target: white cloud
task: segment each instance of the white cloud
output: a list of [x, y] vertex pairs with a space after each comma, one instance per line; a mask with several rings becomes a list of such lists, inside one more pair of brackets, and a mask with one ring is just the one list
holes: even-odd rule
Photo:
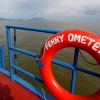
[[14, 13], [14, 11], [10, 11], [10, 13]]
[[6, 10], [1, 11], [4, 13], [5, 13], [9, 12]]
[[56, 20], [58, 16], [61, 20], [68, 17], [70, 18], [71, 17], [79, 17], [77, 18], [82, 17], [83, 19], [85, 15], [85, 17], [87, 16], [91, 17], [91, 18], [95, 16], [96, 15], [100, 16], [100, 0], [91, 0], [93, 1], [89, 0], [3, 0], [1, 1], [0, 2], [0, 12], [1, 10], [3, 14], [4, 12], [4, 16], [7, 16], [7, 14], [12, 13], [16, 12], [16, 13], [11, 15], [14, 15], [10, 17], [12, 17], [28, 19], [34, 17], [34, 16], [43, 17], [51, 20], [53, 20], [51, 19]]
[[3, 10], [2, 13], [9, 13], [7, 14], [11, 13], [14, 13], [14, 11], [11, 11]]
[[50, 9], [50, 10], [44, 12], [44, 15], [57, 15], [63, 13], [63, 11], [58, 10], [54, 10]]

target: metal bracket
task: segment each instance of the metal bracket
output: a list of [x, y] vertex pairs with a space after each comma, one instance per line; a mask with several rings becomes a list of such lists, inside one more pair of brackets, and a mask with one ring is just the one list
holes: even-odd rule
[[40, 60], [36, 60], [36, 64], [42, 67], [44, 67], [44, 65]]

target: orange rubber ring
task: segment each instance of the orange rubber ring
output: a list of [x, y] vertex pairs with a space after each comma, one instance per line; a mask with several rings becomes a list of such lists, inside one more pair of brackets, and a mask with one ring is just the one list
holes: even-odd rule
[[71, 93], [66, 90], [59, 85], [59, 84], [54, 77], [53, 72], [52, 74], [51, 61], [55, 53], [59, 50], [66, 47], [73, 47], [81, 49], [87, 52], [92, 56], [93, 56], [100, 66], [100, 37], [95, 34], [94, 34], [91, 32], [86, 31], [82, 30], [67, 30], [60, 32], [51, 36], [46, 42], [41, 51], [39, 59], [40, 58], [42, 57], [43, 58], [39, 60], [44, 64], [44, 67], [41, 67], [40, 65], [40, 72], [42, 77], [45, 84], [49, 90], [57, 100], [100, 100], [100, 89], [95, 93], [91, 95], [85, 96], [79, 96]]

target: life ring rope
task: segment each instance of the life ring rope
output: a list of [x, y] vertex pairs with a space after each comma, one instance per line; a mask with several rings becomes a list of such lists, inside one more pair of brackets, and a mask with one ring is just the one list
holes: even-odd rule
[[48, 37], [44, 45], [42, 57], [40, 59], [39, 56], [37, 57], [36, 58], [37, 61], [42, 60], [44, 56], [45, 52], [45, 46], [47, 42], [51, 37], [52, 35]]
[[98, 63], [92, 63], [88, 61], [87, 60], [82, 53], [80, 49], [79, 52], [85, 61], [86, 62], [89, 64], [94, 65], [98, 65]]

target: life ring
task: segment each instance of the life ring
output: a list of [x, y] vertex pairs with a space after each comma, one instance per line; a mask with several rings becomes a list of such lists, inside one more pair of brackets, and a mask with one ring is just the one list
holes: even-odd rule
[[63, 48], [68, 47], [73, 47], [78, 48], [84, 50], [90, 54], [92, 56], [93, 56], [100, 66], [100, 37], [95, 34], [94, 33], [83, 30], [66, 30], [61, 32], [60, 32], [51, 36], [46, 42], [42, 49], [39, 57], [40, 58], [40, 62], [44, 65], [39, 67], [40, 68], [40, 72], [42, 77], [45, 84], [49, 90], [57, 100], [100, 100], [100, 89], [95, 93], [91, 95], [85, 96], [79, 96], [71, 93], [67, 91], [59, 85], [59, 84], [54, 77], [52, 72], [51, 63], [52, 58], [57, 51]]

